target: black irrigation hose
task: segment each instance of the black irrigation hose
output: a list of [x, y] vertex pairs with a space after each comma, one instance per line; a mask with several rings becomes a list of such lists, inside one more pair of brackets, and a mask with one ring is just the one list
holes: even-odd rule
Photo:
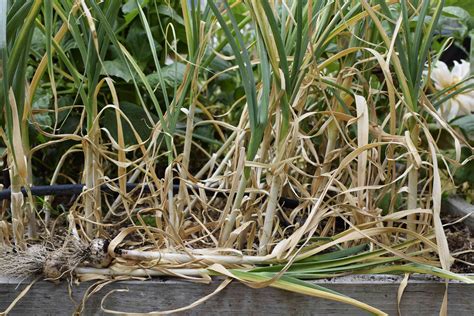
[[[69, 196], [81, 194], [85, 186], [84, 184], [61, 184], [59, 185], [52, 185], [34, 186], [30, 188], [31, 192], [33, 196], [46, 196], [50, 195], [59, 196]], [[0, 200], [9, 199], [11, 194], [11, 189], [7, 189], [0, 191]], [[115, 193], [106, 185], [101, 185], [101, 191], [105, 193]], [[138, 185], [133, 183], [127, 183], [127, 192], [132, 190]], [[144, 193], [150, 193], [148, 186], [144, 186]], [[21, 190], [24, 196], [28, 195], [24, 187]]]
[[[84, 184], [62, 184], [58, 185], [32, 186], [30, 189], [32, 196], [46, 196], [50, 195], [57, 196], [69, 196], [81, 194], [85, 186]], [[281, 197], [280, 196], [279, 202], [280, 206], [283, 206], [287, 208], [296, 208], [300, 204], [297, 200]], [[128, 193], [139, 186], [142, 186], [142, 193], [148, 193], [151, 191], [149, 186], [135, 183], [126, 183], [126, 189]], [[11, 189], [5, 189], [0, 191], [0, 201], [10, 199], [11, 195]], [[106, 185], [101, 185], [101, 192], [112, 194], [117, 194]], [[210, 189], [205, 189], [206, 194], [210, 196], [216, 193], [216, 192]], [[174, 183], [173, 190], [176, 193], [179, 189], [179, 185]], [[24, 196], [28, 195], [24, 187], [21, 190]], [[193, 188], [196, 190], [201, 189], [197, 186], [187, 188], [190, 190]], [[226, 196], [222, 193], [217, 193], [218, 196]]]

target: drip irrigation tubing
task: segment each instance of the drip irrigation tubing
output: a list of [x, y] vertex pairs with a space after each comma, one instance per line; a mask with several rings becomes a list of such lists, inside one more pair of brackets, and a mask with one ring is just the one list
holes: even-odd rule
[[[33, 196], [69, 196], [78, 195], [82, 193], [85, 187], [85, 184], [58, 184], [56, 185], [43, 185], [33, 186], [29, 188], [30, 191]], [[279, 205], [283, 207], [295, 209], [300, 204], [298, 200], [283, 197], [279, 197]], [[142, 193], [151, 193], [151, 188], [148, 184], [127, 183], [126, 188], [127, 192], [130, 192], [139, 186]], [[192, 192], [192, 190], [200, 190], [204, 189], [205, 193], [209, 196], [215, 195], [222, 197], [227, 196], [222, 192], [217, 192], [209, 188], [205, 188], [193, 185], [188, 185], [188, 191]], [[5, 200], [9, 200], [11, 196], [11, 189], [9, 188], [0, 191], [0, 201]], [[118, 193], [113, 190], [107, 185], [104, 184], [100, 186], [103, 193], [113, 194], [117, 195]], [[179, 190], [179, 184], [173, 184], [173, 190], [176, 194]], [[20, 189], [24, 196], [27, 196], [27, 190], [24, 188]]]

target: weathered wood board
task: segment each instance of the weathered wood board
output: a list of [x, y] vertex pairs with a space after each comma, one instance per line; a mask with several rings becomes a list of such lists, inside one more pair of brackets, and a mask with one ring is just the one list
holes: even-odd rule
[[448, 214], [454, 215], [459, 217], [463, 217], [467, 216], [464, 222], [473, 232], [474, 230], [474, 205], [468, 203], [462, 198], [454, 196], [443, 200], [442, 211], [443, 213]]
[[[226, 289], [197, 307], [181, 314], [186, 315], [366, 315], [366, 313], [351, 306], [332, 301], [309, 297], [271, 288], [253, 289], [237, 282], [232, 282]], [[105, 315], [101, 308], [101, 300], [106, 294], [115, 289], [127, 289], [129, 292], [115, 292], [109, 295], [104, 304], [105, 308], [126, 312], [140, 312], [163, 311], [185, 306], [212, 292], [220, 283], [219, 279], [208, 285], [199, 284], [176, 280], [153, 279], [146, 281], [128, 281], [116, 282], [106, 286], [89, 299], [82, 314], [87, 315]], [[330, 280], [314, 281], [316, 283], [372, 305], [391, 315], [397, 315], [397, 291], [402, 278], [391, 276], [352, 276]], [[75, 310], [75, 304], [69, 297], [66, 283], [56, 284], [42, 281], [34, 285], [26, 296], [15, 306], [10, 315], [72, 315]], [[402, 315], [438, 315], [445, 290], [444, 282], [436, 279], [417, 276], [411, 278], [403, 296], [401, 307]], [[474, 315], [474, 286], [460, 283], [449, 283], [449, 315]], [[27, 284], [17, 285], [17, 281], [0, 280], [0, 310], [2, 311], [10, 304]], [[80, 300], [91, 283], [84, 283], [74, 287], [72, 296], [76, 301]]]

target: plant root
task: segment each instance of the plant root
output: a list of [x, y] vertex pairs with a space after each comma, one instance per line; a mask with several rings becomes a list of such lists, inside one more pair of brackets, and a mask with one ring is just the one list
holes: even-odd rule
[[65, 242], [63, 247], [56, 249], [51, 249], [44, 245], [31, 245], [25, 250], [17, 250], [13, 248], [0, 248], [0, 276], [19, 278], [23, 279], [40, 275], [46, 279], [53, 280], [58, 280], [81, 264], [91, 265], [96, 268], [105, 268], [111, 263], [112, 259], [107, 253], [108, 241], [100, 238], [93, 239], [89, 245], [72, 238]]

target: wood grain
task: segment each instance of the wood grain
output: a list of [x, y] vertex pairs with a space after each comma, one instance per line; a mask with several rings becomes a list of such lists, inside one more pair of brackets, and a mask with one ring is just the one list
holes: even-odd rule
[[[187, 315], [355, 315], [367, 315], [363, 311], [340, 303], [300, 295], [272, 288], [253, 289], [234, 281], [221, 292], [207, 301], [191, 310], [180, 314]], [[217, 280], [208, 285], [199, 284], [175, 280], [154, 279], [146, 281], [126, 281], [116, 282], [106, 286], [89, 299], [82, 314], [87, 315], [104, 315], [100, 307], [103, 296], [115, 289], [125, 289], [129, 292], [114, 292], [108, 296], [104, 304], [105, 308], [126, 312], [141, 312], [162, 311], [185, 306], [211, 292], [220, 284], [221, 280]], [[401, 278], [390, 276], [354, 276], [332, 280], [323, 280], [314, 282], [374, 306], [392, 315], [397, 315], [396, 295]], [[43, 281], [35, 284], [28, 294], [15, 306], [10, 315], [72, 315], [77, 305], [70, 299], [66, 282], [58, 284]], [[445, 288], [444, 282], [431, 278], [420, 277], [411, 279], [403, 297], [401, 307], [403, 315], [438, 315]], [[448, 288], [449, 292], [449, 315], [473, 315], [474, 307], [474, 286], [458, 283], [451, 283]], [[0, 280], [0, 310], [4, 310], [27, 284], [17, 285], [17, 281]], [[93, 283], [86, 282], [72, 288], [72, 297], [78, 302]]]

